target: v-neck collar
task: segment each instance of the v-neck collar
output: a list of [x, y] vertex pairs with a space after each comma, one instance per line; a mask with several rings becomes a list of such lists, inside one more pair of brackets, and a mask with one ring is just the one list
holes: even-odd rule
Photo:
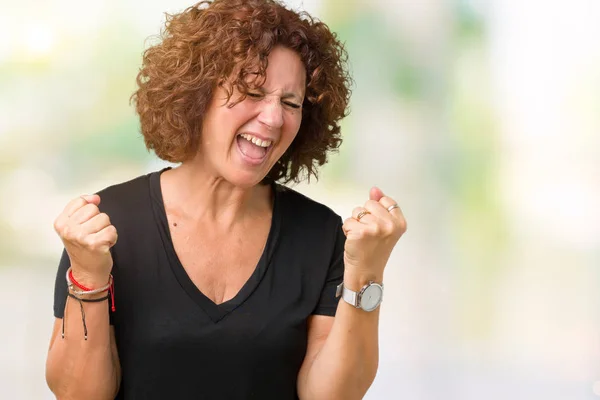
[[256, 289], [267, 271], [279, 233], [281, 218], [278, 184], [272, 183], [274, 201], [271, 224], [266, 243], [256, 268], [237, 294], [231, 299], [220, 304], [215, 303], [197, 288], [185, 270], [176, 253], [171, 236], [160, 183], [160, 175], [171, 167], [168, 167], [150, 174], [149, 178], [150, 192], [155, 219], [171, 269], [182, 288], [211, 319], [215, 324], [247, 300]]

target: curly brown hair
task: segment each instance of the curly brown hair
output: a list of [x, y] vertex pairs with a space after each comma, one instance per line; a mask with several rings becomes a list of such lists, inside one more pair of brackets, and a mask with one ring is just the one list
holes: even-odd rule
[[347, 68], [347, 54], [343, 45], [325, 24], [315, 19], [305, 12], [297, 13], [272, 0], [217, 0], [200, 2], [177, 14], [167, 16], [166, 24], [159, 37], [159, 43], [146, 49], [143, 56], [143, 63], [136, 80], [139, 87], [132, 96], [141, 124], [141, 129], [147, 149], [154, 151], [159, 158], [172, 162], [182, 162], [193, 156], [197, 149], [204, 114], [217, 86], [227, 86], [228, 102], [235, 86], [241, 94], [241, 101], [251, 89], [264, 83], [268, 55], [275, 45], [281, 45], [298, 52], [306, 70], [306, 94], [302, 109], [302, 121], [298, 134], [288, 149], [267, 175], [266, 181], [299, 182], [304, 177], [317, 176], [317, 167], [326, 163], [329, 152], [337, 150], [341, 143], [339, 121], [348, 114], [351, 80]]

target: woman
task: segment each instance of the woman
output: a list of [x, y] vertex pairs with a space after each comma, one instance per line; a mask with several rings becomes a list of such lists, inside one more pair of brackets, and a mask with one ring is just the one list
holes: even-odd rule
[[134, 98], [146, 144], [162, 159], [181, 164], [176, 168], [167, 168], [71, 201], [57, 218], [54, 226], [65, 246], [56, 280], [54, 312], [56, 319], [47, 362], [47, 383], [58, 399], [361, 399], [376, 375], [378, 356], [378, 307], [382, 293], [383, 270], [394, 245], [407, 227], [396, 202], [374, 187], [367, 202], [343, 222], [332, 210], [274, 182], [297, 181], [314, 174], [340, 142], [339, 122], [346, 112], [349, 95], [344, 48], [324, 24], [293, 12], [270, 0], [220, 0], [200, 3], [168, 19], [162, 42], [146, 50]]

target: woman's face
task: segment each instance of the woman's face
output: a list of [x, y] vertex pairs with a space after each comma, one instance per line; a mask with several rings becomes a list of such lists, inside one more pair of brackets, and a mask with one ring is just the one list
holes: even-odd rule
[[[231, 107], [226, 104], [226, 93], [224, 89], [217, 88], [205, 115], [202, 130], [198, 157], [205, 168], [235, 185], [242, 187], [250, 187], [259, 183], [288, 148], [294, 139], [300, 127], [305, 89], [305, 68], [298, 54], [287, 48], [280, 46], [273, 48], [268, 58], [268, 67], [266, 71], [266, 81], [262, 87], [250, 91], [245, 99]], [[235, 89], [230, 101], [235, 101], [239, 95]]]

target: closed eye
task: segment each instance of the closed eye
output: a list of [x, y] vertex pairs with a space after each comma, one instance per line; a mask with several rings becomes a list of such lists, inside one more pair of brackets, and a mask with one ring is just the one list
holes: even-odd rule
[[[257, 92], [247, 92], [247, 96], [254, 99], [260, 99], [264, 97], [264, 94]], [[297, 109], [301, 108], [301, 105], [293, 102], [287, 101], [283, 101], [284, 105], [293, 109]]]
[[289, 102], [284, 102], [284, 104], [290, 107], [296, 109], [298, 109], [302, 106], [300, 105], [295, 103]]

